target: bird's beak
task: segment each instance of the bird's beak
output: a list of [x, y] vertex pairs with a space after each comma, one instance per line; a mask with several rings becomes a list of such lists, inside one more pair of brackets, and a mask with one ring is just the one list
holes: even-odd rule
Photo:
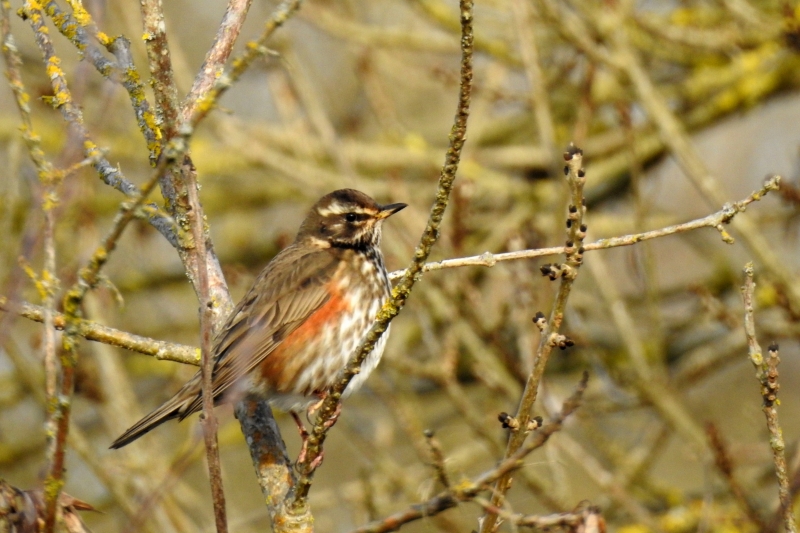
[[394, 203], [379, 207], [381, 208], [377, 215], [377, 219], [383, 219], [387, 218], [408, 206], [404, 203]]

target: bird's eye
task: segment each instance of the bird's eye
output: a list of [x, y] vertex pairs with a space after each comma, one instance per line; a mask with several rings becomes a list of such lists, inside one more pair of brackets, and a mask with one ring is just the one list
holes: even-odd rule
[[355, 213], [348, 213], [345, 215], [345, 219], [346, 221], [351, 223], [356, 221], [358, 217], [357, 216]]

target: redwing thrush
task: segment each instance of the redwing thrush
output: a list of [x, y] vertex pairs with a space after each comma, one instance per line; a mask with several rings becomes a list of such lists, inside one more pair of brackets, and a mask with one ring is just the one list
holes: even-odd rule
[[[247, 394], [258, 395], [283, 411], [300, 411], [319, 401], [335, 383], [338, 372], [345, 366], [368, 331], [383, 302], [389, 297], [391, 288], [380, 249], [382, 221], [407, 206], [399, 203], [381, 206], [363, 192], [345, 188], [324, 196], [314, 205], [302, 224], [294, 242], [275, 257], [260, 274], [214, 340], [213, 394], [216, 404], [238, 399]], [[142, 419], [113, 442], [111, 449], [125, 446], [166, 421], [175, 418], [183, 419], [202, 408], [201, 376], [199, 372], [169, 400]], [[387, 330], [343, 393], [345, 397], [360, 387], [380, 360], [388, 335]]]

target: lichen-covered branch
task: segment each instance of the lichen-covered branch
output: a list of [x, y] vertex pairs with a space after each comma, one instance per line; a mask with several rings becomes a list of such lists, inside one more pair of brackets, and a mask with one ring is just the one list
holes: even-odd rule
[[[141, 336], [99, 324], [95, 322], [79, 318], [74, 324], [76, 334], [88, 340], [105, 344], [152, 356], [159, 359], [194, 365], [200, 365], [200, 354], [198, 348], [191, 346], [172, 343]], [[33, 321], [44, 323], [45, 317], [45, 308], [23, 302], [13, 302], [0, 295], [0, 310], [13, 313]], [[65, 328], [66, 320], [64, 314], [56, 313], [53, 316], [53, 326], [57, 331]]]
[[155, 94], [156, 106], [162, 134], [162, 143], [177, 135], [177, 122], [179, 111], [178, 98], [169, 48], [166, 28], [161, 0], [141, 0], [140, 4], [142, 17], [143, 33], [147, 54], [152, 87]]
[[[119, 82], [129, 94], [130, 102], [135, 114], [139, 128], [146, 141], [151, 164], [155, 166], [161, 149], [161, 132], [155, 115], [146, 97], [144, 85], [132, 59], [129, 39], [120, 36], [113, 38], [98, 30], [90, 14], [84, 7], [81, 0], [68, 0], [73, 14], [65, 13], [54, 0], [49, 0], [44, 5], [44, 11], [51, 19], [60, 33], [66, 37], [89, 61], [101, 75], [110, 80]], [[92, 37], [98, 41], [115, 56], [116, 61], [108, 59], [94, 43]]]
[[439, 229], [453, 186], [466, 136], [472, 85], [473, 27], [473, 4], [471, 0], [460, 0], [461, 38], [461, 70], [458, 103], [454, 122], [450, 135], [450, 143], [440, 175], [436, 197], [425, 228], [415, 251], [414, 258], [404, 277], [393, 289], [391, 299], [384, 304], [367, 336], [356, 351], [355, 356], [340, 374], [337, 384], [325, 399], [308, 440], [306, 460], [298, 465], [301, 475], [298, 481], [292, 508], [296, 514], [308, 513], [307, 499], [313, 477], [315, 460], [320, 456], [325, 438], [338, 409], [342, 394], [352, 378], [359, 372], [362, 362], [372, 351], [378, 340], [385, 332], [389, 324], [404, 306], [422, 270], [424, 264], [439, 236]]
[[790, 479], [785, 457], [785, 447], [782, 429], [779, 423], [777, 409], [777, 397], [779, 388], [777, 367], [780, 361], [778, 344], [772, 343], [768, 348], [768, 353], [765, 358], [756, 337], [754, 311], [754, 296], [755, 288], [753, 263], [748, 263], [744, 269], [745, 280], [742, 291], [745, 310], [744, 327], [749, 349], [749, 358], [756, 371], [756, 376], [761, 386], [761, 393], [763, 401], [762, 410], [765, 416], [770, 438], [769, 443], [772, 451], [775, 470], [778, 482], [780, 507], [784, 522], [785, 530], [790, 533], [796, 533], [797, 527], [792, 507], [792, 498], [790, 490]]

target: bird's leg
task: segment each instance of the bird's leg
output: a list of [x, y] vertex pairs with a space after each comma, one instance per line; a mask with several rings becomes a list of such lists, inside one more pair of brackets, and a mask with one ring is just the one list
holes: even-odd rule
[[[335, 424], [342, 411], [342, 404], [338, 403], [334, 412], [328, 420], [323, 423], [323, 428], [328, 429]], [[309, 464], [309, 471], [312, 472], [321, 465], [324, 457], [324, 450], [320, 450], [318, 456]], [[299, 461], [304, 461], [306, 452], [307, 452], [306, 441], [304, 441], [304, 445], [301, 451], [302, 457]]]
[[309, 434], [298, 414], [294, 411], [289, 411], [296, 424], [298, 428], [299, 433], [301, 440], [301, 449], [297, 461], [298, 464], [304, 462], [306, 457], [308, 442]]
[[[328, 394], [327, 392], [317, 393], [319, 400], [310, 406], [307, 411], [307, 419], [311, 424], [311, 416], [321, 408]], [[324, 428], [327, 429], [333, 426], [337, 421], [342, 409], [342, 404], [338, 403], [334, 412], [329, 419], [325, 421]]]

